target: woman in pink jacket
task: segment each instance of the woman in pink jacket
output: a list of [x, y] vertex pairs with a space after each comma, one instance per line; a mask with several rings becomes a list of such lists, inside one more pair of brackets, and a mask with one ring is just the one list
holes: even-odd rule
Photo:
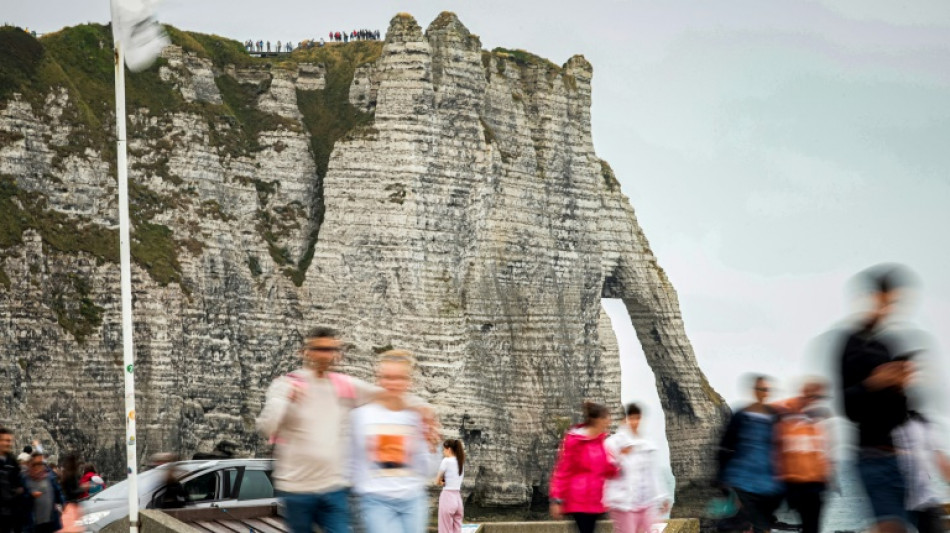
[[603, 500], [604, 481], [617, 475], [619, 471], [615, 463], [608, 453], [604, 445], [610, 423], [609, 411], [605, 406], [585, 401], [584, 408], [584, 422], [573, 428], [565, 435], [550, 484], [551, 515], [556, 519], [561, 519], [565, 515], [571, 515], [580, 533], [593, 533], [597, 521], [606, 511]]

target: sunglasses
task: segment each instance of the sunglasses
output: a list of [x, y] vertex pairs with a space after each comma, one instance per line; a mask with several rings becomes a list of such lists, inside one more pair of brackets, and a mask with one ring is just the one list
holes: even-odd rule
[[325, 352], [342, 353], [344, 349], [336, 347], [308, 347], [303, 350], [309, 352]]

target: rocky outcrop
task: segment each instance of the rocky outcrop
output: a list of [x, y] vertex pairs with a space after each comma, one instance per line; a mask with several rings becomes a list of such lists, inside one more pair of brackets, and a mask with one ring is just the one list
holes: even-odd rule
[[[477, 505], [522, 505], [542, 498], [560, 435], [577, 417], [582, 399], [618, 405], [620, 376], [618, 347], [600, 301], [604, 296], [624, 299], [660, 388], [682, 503], [711, 471], [709, 445], [723, 414], [720, 397], [706, 384], [685, 334], [675, 292], [658, 265], [613, 172], [595, 153], [590, 132], [591, 64], [577, 55], [561, 67], [522, 51], [487, 51], [453, 14], [443, 13], [425, 31], [407, 14], [394, 17], [381, 50], [376, 43], [331, 44], [316, 51], [295, 52], [297, 66], [231, 63], [180, 42], [154, 70], [167, 106], [130, 106], [130, 152], [135, 232], [133, 240], [139, 440], [142, 455], [164, 448], [191, 454], [227, 437], [249, 453], [266, 454], [266, 445], [252, 430], [269, 380], [294, 366], [301, 332], [319, 323], [345, 331], [347, 372], [370, 379], [375, 354], [389, 346], [409, 348], [419, 356], [417, 391], [439, 409], [447, 433], [466, 440], [471, 458], [465, 487]], [[0, 110], [0, 201], [20, 218], [1, 236], [0, 371], [13, 385], [1, 400], [11, 426], [50, 440], [57, 449], [77, 448], [117, 474], [122, 431], [118, 268], [108, 251], [114, 243], [115, 193], [107, 143], [62, 155], [60, 135], [73, 135], [83, 127], [55, 118], [86, 103], [77, 87], [62, 86], [39, 99], [11, 93]], [[79, 236], [76, 242], [57, 238], [56, 224]]]

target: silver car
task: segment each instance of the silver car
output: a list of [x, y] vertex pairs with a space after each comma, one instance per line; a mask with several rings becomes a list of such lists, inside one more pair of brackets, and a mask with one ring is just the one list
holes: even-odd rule
[[[142, 472], [138, 476], [139, 509], [152, 509], [184, 506], [188, 508], [278, 505], [271, 479], [274, 463], [272, 459], [222, 459], [210, 460], [185, 461], [170, 463]], [[82, 502], [83, 515], [82, 522], [88, 531], [95, 532], [116, 521], [128, 517], [128, 480], [116, 484], [90, 497]]]

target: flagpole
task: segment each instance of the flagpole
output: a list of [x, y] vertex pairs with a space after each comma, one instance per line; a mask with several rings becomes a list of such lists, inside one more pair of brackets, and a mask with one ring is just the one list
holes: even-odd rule
[[127, 455], [128, 479], [129, 483], [128, 494], [130, 533], [138, 533], [139, 519], [135, 409], [134, 351], [133, 336], [130, 240], [130, 223], [128, 197], [125, 83], [124, 69], [125, 63], [123, 44], [116, 36], [116, 18], [114, 0], [112, 0], [112, 28], [115, 46], [115, 81], [117, 170], [118, 176], [119, 214], [120, 273], [123, 350], [123, 372], [125, 379], [125, 408], [126, 434], [125, 443]]

